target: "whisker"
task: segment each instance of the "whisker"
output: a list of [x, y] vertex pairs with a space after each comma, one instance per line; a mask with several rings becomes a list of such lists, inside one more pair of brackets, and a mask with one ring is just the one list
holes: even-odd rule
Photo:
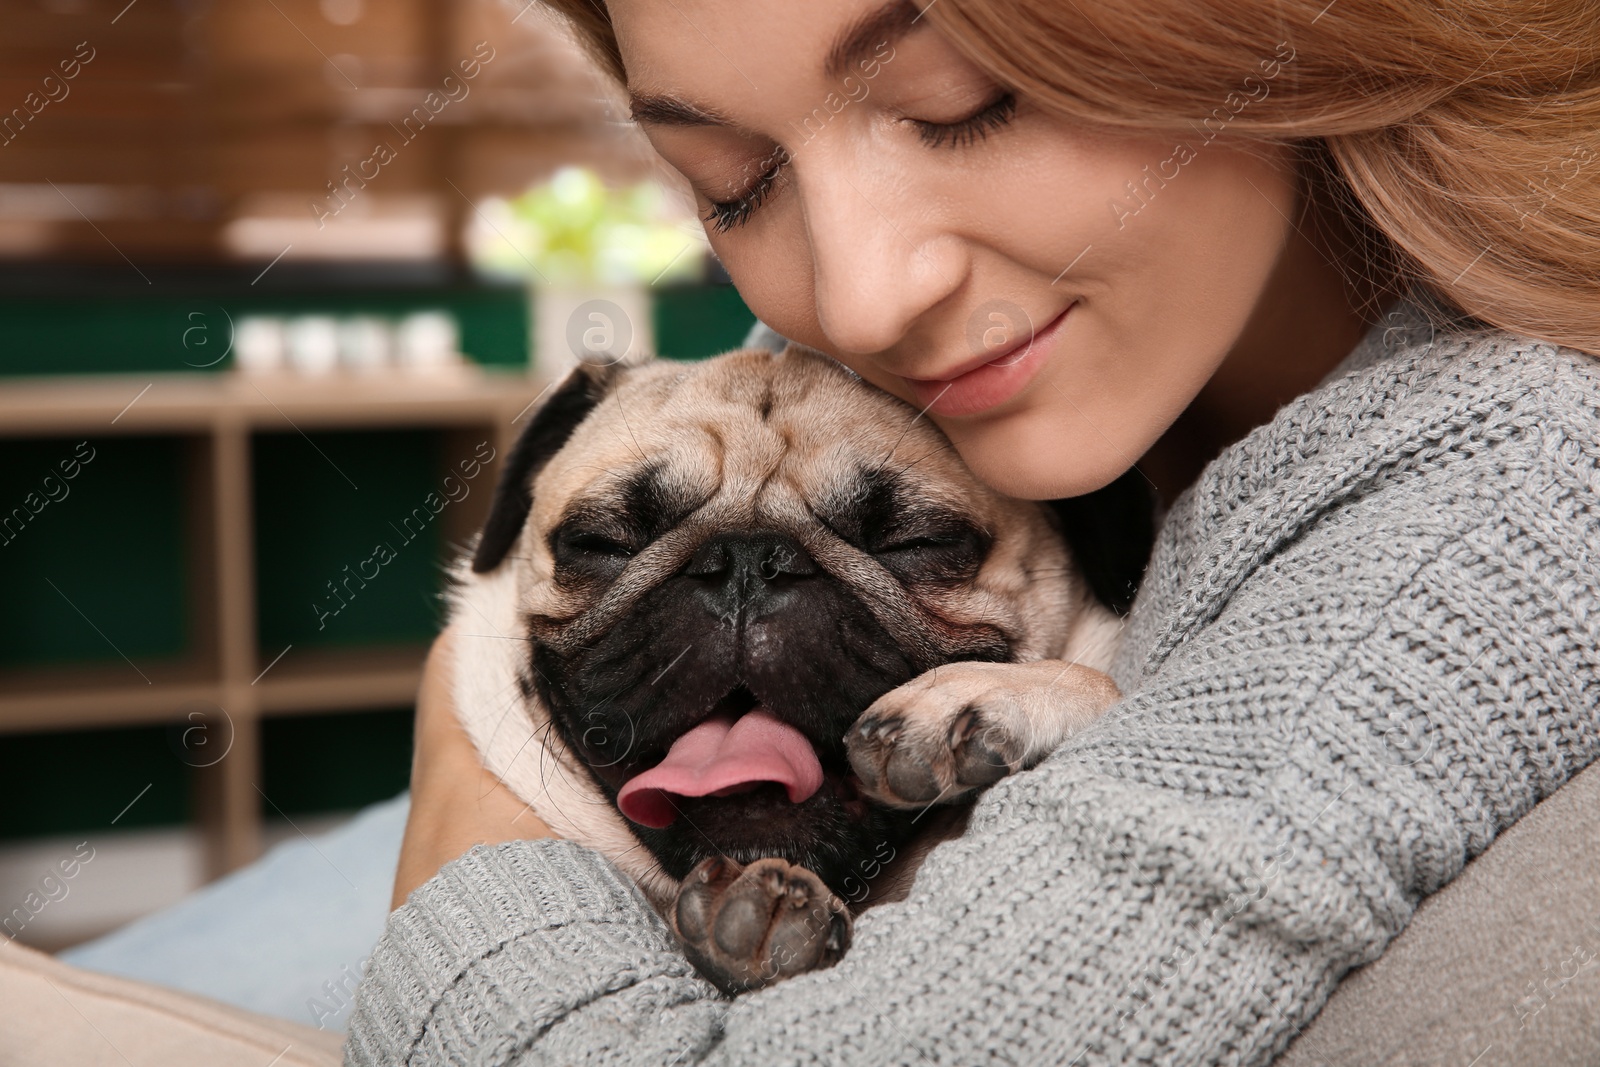
[[911, 420], [906, 424], [901, 433], [879, 464], [887, 463], [911, 429], [922, 417], [930, 407], [940, 399], [951, 386], [948, 382], [943, 390]]
[[632, 441], [636, 455], [641, 462], [645, 462], [647, 458], [634, 433], [622, 403], [620, 391], [614, 391], [613, 395], [616, 400], [618, 411], [622, 418], [629, 437]]
[[907, 464], [896, 473], [896, 476], [902, 475], [912, 468], [926, 459], [941, 452], [951, 449], [953, 446], [947, 441]]

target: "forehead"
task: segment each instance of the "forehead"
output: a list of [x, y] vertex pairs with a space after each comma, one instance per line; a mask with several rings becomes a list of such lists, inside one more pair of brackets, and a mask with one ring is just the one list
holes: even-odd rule
[[780, 92], [796, 81], [835, 81], [849, 73], [854, 62], [871, 54], [874, 47], [927, 27], [916, 4], [906, 0], [753, 0], [733, 3], [728, 0], [611, 0], [607, 6], [627, 73], [630, 93], [649, 96], [666, 95], [685, 100], [749, 99]]
[[577, 430], [539, 478], [534, 507], [550, 516], [577, 498], [622, 497], [644, 471], [654, 469], [690, 496], [748, 501], [766, 493], [809, 502], [857, 480], [864, 471], [889, 470], [933, 496], [969, 497], [983, 491], [938, 428], [907, 404], [859, 380], [825, 357], [739, 353], [698, 364], [678, 365], [659, 363], [631, 370]]

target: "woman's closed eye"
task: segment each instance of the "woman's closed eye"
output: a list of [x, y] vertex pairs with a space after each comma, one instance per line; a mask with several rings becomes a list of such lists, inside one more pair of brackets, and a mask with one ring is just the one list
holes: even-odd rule
[[930, 147], [940, 147], [948, 143], [953, 147], [973, 144], [984, 139], [991, 130], [997, 130], [1008, 124], [1014, 116], [1017, 104], [1016, 93], [1005, 90], [971, 115], [954, 122], [938, 123], [913, 119], [909, 120], [916, 126], [924, 144]]
[[789, 160], [788, 154], [780, 148], [764, 161], [757, 179], [747, 190], [735, 198], [727, 201], [713, 201], [710, 213], [703, 220], [714, 224], [717, 231], [722, 232], [744, 223], [757, 207], [770, 195]]
[[[997, 96], [967, 116], [955, 121], [942, 123], [910, 118], [905, 120], [914, 126], [922, 143], [929, 148], [972, 146], [986, 138], [988, 134], [1009, 124], [1015, 115], [1018, 100], [1014, 91], [1002, 90]], [[790, 158], [789, 154], [780, 148], [766, 159], [759, 175], [753, 184], [737, 197], [723, 201], [713, 201], [704, 221], [713, 225], [717, 232], [725, 232], [746, 222], [756, 209], [764, 203], [776, 189]]]

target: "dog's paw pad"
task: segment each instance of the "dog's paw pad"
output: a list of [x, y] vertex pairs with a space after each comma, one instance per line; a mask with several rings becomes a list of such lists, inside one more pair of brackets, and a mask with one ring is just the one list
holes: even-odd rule
[[673, 910], [674, 925], [689, 957], [702, 974], [730, 995], [758, 988], [789, 976], [828, 966], [842, 956], [850, 940], [850, 920], [842, 902], [813, 873], [779, 859], [761, 859], [745, 867], [720, 856], [702, 861], [684, 882]]
[[901, 801], [926, 803], [934, 801], [945, 789], [933, 764], [918, 745], [896, 743], [891, 747], [883, 768], [882, 787]]
[[988, 786], [1015, 771], [1020, 760], [1021, 747], [1007, 731], [986, 719], [975, 709], [969, 706], [957, 719], [950, 732], [948, 743], [953, 756], [955, 779], [962, 787], [975, 788]]
[[989, 786], [1019, 768], [1023, 748], [1002, 724], [1000, 716], [986, 715], [981, 702], [957, 708], [945, 724], [939, 714], [866, 714], [845, 737], [850, 763], [867, 793], [883, 803], [900, 807], [918, 806], [958, 798], [973, 789]]

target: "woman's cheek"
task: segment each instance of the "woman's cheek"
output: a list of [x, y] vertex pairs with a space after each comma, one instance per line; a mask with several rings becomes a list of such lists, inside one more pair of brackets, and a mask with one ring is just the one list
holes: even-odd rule
[[747, 306], [754, 315], [784, 337], [825, 352], [831, 350], [818, 325], [810, 266], [811, 259], [803, 237], [783, 232], [775, 226], [753, 233], [711, 235], [712, 248]]

